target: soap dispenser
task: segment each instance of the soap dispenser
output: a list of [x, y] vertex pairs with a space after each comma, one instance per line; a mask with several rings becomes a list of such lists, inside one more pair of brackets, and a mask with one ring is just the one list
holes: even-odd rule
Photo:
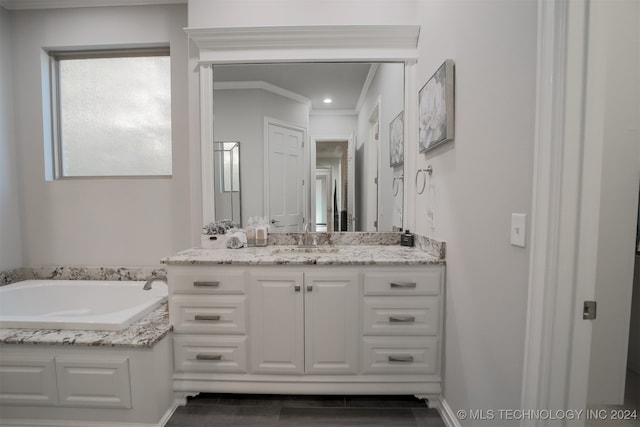
[[401, 246], [413, 247], [415, 244], [415, 239], [414, 234], [410, 233], [410, 230], [405, 230], [405, 233], [400, 236], [401, 237], [400, 242]]

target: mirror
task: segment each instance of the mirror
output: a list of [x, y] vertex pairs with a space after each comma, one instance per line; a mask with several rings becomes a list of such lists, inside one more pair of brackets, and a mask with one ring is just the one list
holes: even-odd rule
[[224, 142], [213, 142], [213, 148], [215, 175], [214, 180], [214, 192], [215, 214], [217, 220], [231, 220], [241, 226], [242, 222], [240, 167], [240, 143], [236, 141], [226, 141]]
[[[215, 141], [242, 141], [241, 162], [243, 166], [239, 176], [243, 184], [242, 193], [224, 194], [215, 199], [216, 219], [223, 219], [218, 213], [219, 204], [228, 204], [235, 194], [238, 204], [231, 207], [244, 224], [250, 216], [267, 216], [272, 223], [271, 232], [302, 232], [304, 223], [310, 223], [312, 231], [402, 231], [403, 179], [402, 143], [402, 138], [398, 141], [398, 119], [404, 110], [404, 63], [278, 63], [273, 64], [237, 64], [213, 66], [213, 132]], [[214, 165], [216, 177], [221, 176], [225, 166], [217, 160]]]

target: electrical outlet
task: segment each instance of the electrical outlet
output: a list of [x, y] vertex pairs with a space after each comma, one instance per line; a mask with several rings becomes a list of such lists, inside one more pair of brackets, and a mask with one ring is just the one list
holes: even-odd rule
[[526, 243], [526, 214], [519, 214], [513, 213], [511, 217], [511, 227], [510, 240], [512, 245], [521, 247], [525, 247]]

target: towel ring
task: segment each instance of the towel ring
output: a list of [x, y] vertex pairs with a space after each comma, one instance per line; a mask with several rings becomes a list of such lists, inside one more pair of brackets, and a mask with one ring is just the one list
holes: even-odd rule
[[[426, 175], [427, 173], [430, 177], [432, 175], [433, 171], [432, 165], [428, 165], [426, 169], [419, 169], [417, 170], [415, 179], [416, 189], [417, 194], [423, 194], [424, 191], [426, 186]], [[419, 176], [422, 176], [422, 181], [421, 185], [418, 184], [419, 180]]]
[[402, 181], [404, 180], [404, 176], [401, 176], [397, 177], [393, 177], [392, 186], [393, 192], [393, 196], [397, 196], [398, 195], [400, 186], [398, 181]]

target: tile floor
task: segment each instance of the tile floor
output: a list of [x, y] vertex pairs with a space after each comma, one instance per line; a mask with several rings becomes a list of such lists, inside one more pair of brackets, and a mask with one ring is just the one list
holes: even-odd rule
[[339, 427], [343, 426], [426, 427], [446, 427], [436, 409], [427, 408], [424, 402], [411, 396], [330, 396], [219, 394], [202, 393], [197, 396], [189, 399], [188, 404], [177, 409], [165, 427], [211, 427], [258, 426], [262, 427], [291, 426], [317, 427], [324, 426]]

